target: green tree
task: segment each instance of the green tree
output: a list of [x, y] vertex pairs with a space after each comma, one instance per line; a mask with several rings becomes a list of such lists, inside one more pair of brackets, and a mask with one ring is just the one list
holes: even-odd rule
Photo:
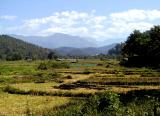
[[124, 43], [119, 43], [121, 44], [116, 44], [116, 46], [108, 51], [108, 55], [113, 55], [118, 56], [116, 55], [121, 55], [122, 49], [124, 45]]
[[129, 58], [127, 62], [125, 64], [127, 63], [128, 64], [126, 65], [131, 64], [135, 66], [139, 64], [139, 66], [150, 66], [159, 67], [160, 61], [159, 62], [160, 56], [160, 26], [155, 26], [149, 30], [142, 33], [141, 32], [136, 30], [132, 33], [130, 35], [125, 43], [124, 48], [123, 46], [122, 53], [123, 57], [127, 57]]
[[150, 40], [151, 40], [148, 44], [149, 48], [148, 49], [148, 54], [152, 56], [160, 56], [160, 26], [154, 26], [156, 27], [152, 28], [151, 29], [149, 32], [150, 36]]
[[11, 54], [7, 54], [6, 59], [6, 60], [10, 61], [21, 60], [22, 58], [21, 54], [19, 53], [9, 53]]
[[142, 33], [140, 31], [136, 30], [134, 32], [130, 34], [130, 35], [125, 43], [125, 45], [123, 49], [122, 49], [124, 57], [125, 56], [134, 56], [140, 54], [138, 52], [140, 51], [138, 51], [140, 48], [140, 41], [142, 38]]
[[48, 59], [51, 59], [49, 60], [53, 59], [57, 59], [58, 57], [55, 52], [50, 52], [48, 55]]
[[136, 30], [132, 33], [130, 35], [125, 43], [125, 44], [122, 50], [123, 56], [131, 57], [134, 56], [160, 56], [160, 26], [156, 26], [152, 28], [148, 31], [141, 33], [140, 31]]

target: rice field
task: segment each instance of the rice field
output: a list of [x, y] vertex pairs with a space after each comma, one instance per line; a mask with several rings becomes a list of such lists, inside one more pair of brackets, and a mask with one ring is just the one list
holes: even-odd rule
[[[158, 70], [146, 68], [130, 68], [119, 66], [118, 61], [116, 60], [110, 60], [88, 59], [78, 59], [77, 63], [73, 63], [68, 60], [64, 61], [53, 61], [53, 65], [51, 61], [33, 61], [29, 62], [25, 61], [12, 61], [4, 62], [0, 61], [0, 115], [8, 116], [9, 115], [21, 116], [29, 114], [32, 115], [42, 115], [44, 111], [49, 111], [53, 108], [53, 112], [71, 102], [75, 100], [80, 100], [85, 99], [92, 95], [96, 93], [111, 92], [122, 94], [126, 94], [129, 92], [139, 90], [160, 90], [160, 71]], [[41, 62], [45, 63], [47, 65], [47, 69], [43, 70], [37, 68]], [[57, 69], [55, 66], [57, 65], [56, 62], [60, 63], [65, 61], [65, 65], [60, 65]]]

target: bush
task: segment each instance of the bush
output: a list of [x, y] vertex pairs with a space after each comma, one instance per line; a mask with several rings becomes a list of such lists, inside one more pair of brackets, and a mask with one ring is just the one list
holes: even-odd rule
[[47, 66], [46, 63], [40, 63], [38, 67], [39, 70], [47, 70]]
[[70, 67], [68, 63], [64, 62], [49, 62], [50, 67], [55, 68], [69, 68]]
[[70, 75], [68, 75], [64, 78], [68, 79], [72, 79], [72, 76]]
[[91, 113], [95, 114], [93, 113], [100, 113], [104, 112], [102, 113], [110, 115], [115, 115], [118, 111], [120, 106], [119, 95], [115, 93], [109, 92], [105, 93], [100, 93], [89, 98], [89, 99], [84, 106], [84, 109], [83, 107], [82, 112], [89, 114]]
[[54, 79], [61, 77], [61, 74], [60, 74], [56, 72], [54, 72], [47, 74], [47, 77], [45, 78]]

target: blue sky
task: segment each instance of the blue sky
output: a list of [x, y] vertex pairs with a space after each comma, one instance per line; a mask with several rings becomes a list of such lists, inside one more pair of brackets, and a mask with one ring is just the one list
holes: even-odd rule
[[44, 36], [51, 35], [55, 33], [64, 33], [74, 35], [94, 38], [100, 41], [103, 40], [115, 40], [120, 41], [125, 40], [128, 35], [135, 29], [139, 29], [139, 30], [143, 31], [147, 30], [155, 25], [160, 24], [160, 10], [159, 6], [160, 2], [159, 0], [1, 0], [0, 15], [0, 34], [10, 34], [33, 35], [39, 35]]

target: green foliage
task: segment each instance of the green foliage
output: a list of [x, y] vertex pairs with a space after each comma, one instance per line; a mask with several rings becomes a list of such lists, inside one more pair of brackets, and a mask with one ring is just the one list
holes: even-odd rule
[[51, 61], [47, 62], [42, 62], [38, 65], [38, 69], [43, 70], [47, 70], [49, 68], [68, 68], [71, 66], [66, 62], [60, 62], [54, 61]]
[[105, 92], [107, 93], [103, 93], [96, 95], [92, 96], [86, 103], [84, 106], [84, 109], [83, 107], [82, 112], [89, 114], [92, 114], [93, 115], [94, 113], [98, 114], [96, 113], [101, 113], [103, 112], [105, 114], [110, 114], [115, 115], [116, 113], [117, 112], [118, 112], [120, 106], [119, 95], [115, 93], [109, 92]]
[[160, 26], [155, 26], [148, 31], [141, 33], [140, 31], [136, 30], [132, 33], [130, 35], [125, 43], [125, 44], [122, 50], [122, 53], [124, 57], [128, 57], [131, 59], [128, 59], [128, 64], [124, 62], [121, 63], [124, 64], [128, 65], [132, 64], [136, 66], [150, 66], [159, 67], [160, 61], [159, 63], [160, 53]]
[[14, 79], [12, 77], [8, 76], [1, 76], [0, 79], [0, 83], [13, 83], [14, 81]]
[[47, 64], [43, 62], [44, 63], [40, 63], [38, 66], [38, 69], [41, 70], [47, 70]]
[[147, 32], [147, 34], [145, 33], [141, 33], [140, 31], [136, 30], [134, 32], [130, 34], [130, 35], [125, 43], [125, 44], [122, 50], [122, 54], [126, 56], [142, 55], [143, 55], [147, 52], [143, 52], [147, 49], [145, 49], [147, 46], [147, 42], [148, 42], [150, 38], [149, 37]]
[[42, 116], [54, 116], [52, 115], [57, 116], [81, 116], [85, 114], [82, 114], [81, 109], [84, 104], [84, 101], [80, 100], [72, 100], [72, 101], [60, 107], [56, 108], [55, 109], [57, 110], [52, 109], [46, 110], [43, 112]]
[[[73, 103], [66, 107], [58, 109], [58, 110], [55, 114], [52, 110], [52, 115], [58, 115], [56, 116], [63, 115], [68, 116], [72, 115], [79, 116], [89, 116], [87, 115], [94, 116], [92, 115], [97, 116], [105, 116], [116, 115], [119, 110], [120, 103], [119, 99], [119, 95], [114, 93], [108, 92], [110, 93], [103, 93], [91, 96], [90, 98], [85, 100], [86, 101], [74, 101], [74, 105]], [[47, 114], [43, 115], [46, 116], [46, 115]]]
[[48, 62], [48, 65], [52, 68], [69, 68], [71, 66], [66, 62], [61, 62], [52, 61]]
[[108, 55], [111, 55], [113, 56], [116, 55], [114, 56], [119, 55], [117, 56], [121, 55], [122, 49], [124, 45], [123, 43], [119, 44], [118, 44], [113, 48], [108, 51]]
[[159, 53], [160, 47], [160, 26], [156, 26], [152, 28], [148, 31], [141, 33], [140, 31], [136, 30], [131, 34], [130, 35], [125, 43], [125, 45], [122, 50], [122, 54], [125, 56], [130, 56], [128, 57], [137, 55], [140, 56], [160, 56], [160, 51]]
[[53, 59], [57, 59], [58, 57], [55, 52], [53, 52], [53, 51], [48, 54], [48, 59], [51, 59], [49, 60]]
[[[72, 103], [66, 104], [66, 106], [64, 106], [58, 109], [54, 112], [54, 110], [47, 111], [46, 114], [44, 111], [44, 116], [49, 115], [54, 115], [58, 116], [63, 115], [68, 116], [72, 115], [79, 116], [89, 116], [87, 115], [94, 116], [135, 116], [150, 115], [148, 116], [159, 115], [160, 113], [160, 106], [159, 108], [160, 103], [158, 99], [158, 97], [154, 97], [150, 94], [144, 91], [139, 91], [139, 92], [135, 94], [133, 90], [132, 94], [130, 93], [123, 94], [119, 95], [115, 93], [110, 92], [106, 93], [99, 93], [90, 97], [91, 98], [86, 99], [83, 101], [75, 101]], [[158, 91], [157, 96], [159, 93]], [[137, 97], [134, 96], [137, 95]], [[147, 94], [148, 96], [145, 95]]]
[[7, 54], [6, 59], [8, 61], [12, 61], [21, 60], [22, 58], [21, 54], [19, 53], [9, 53], [11, 54]]
[[158, 101], [158, 97], [148, 96], [150, 95], [146, 96], [142, 96], [145, 94], [143, 93], [140, 94], [142, 95], [133, 98], [133, 96], [130, 96], [130, 101], [128, 101], [126, 100], [128, 99], [124, 97], [123, 99], [127, 101], [127, 103], [125, 104], [124, 105], [121, 109], [121, 114], [125, 115], [129, 116], [127, 115], [134, 116], [156, 116], [160, 115], [160, 109], [159, 111], [160, 106], [159, 108], [160, 102]]

